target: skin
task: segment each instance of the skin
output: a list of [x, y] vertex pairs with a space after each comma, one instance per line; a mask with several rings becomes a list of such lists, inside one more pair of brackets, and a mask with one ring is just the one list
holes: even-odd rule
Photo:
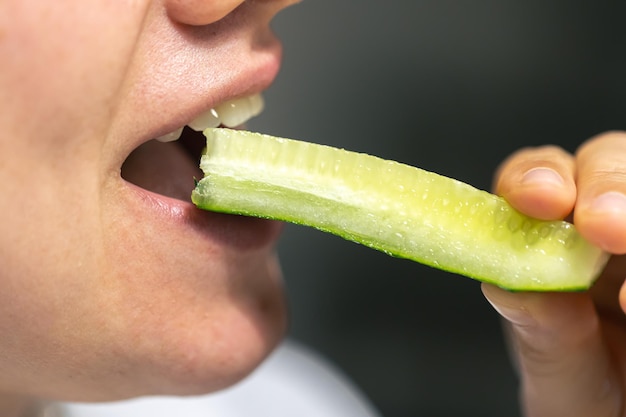
[[511, 293], [489, 285], [483, 285], [483, 293], [503, 318], [512, 349], [512, 355], [521, 380], [521, 404], [527, 417], [570, 416], [618, 417], [626, 415], [626, 315], [626, 288], [624, 281], [626, 242], [626, 132], [608, 132], [588, 140], [572, 155], [555, 146], [523, 149], [513, 155], [502, 164], [495, 179], [495, 189], [521, 211], [533, 216], [546, 219], [560, 219], [571, 215], [580, 232], [589, 240], [614, 255], [591, 291], [579, 293]]
[[229, 98], [251, 94], [267, 88], [279, 69], [280, 45], [269, 29], [270, 19], [293, 0], [123, 0], [64, 0], [63, 5], [35, 0], [8, 0], [0, 2], [0, 125], [4, 134], [0, 137], [0, 194], [2, 198], [0, 231], [0, 384], [0, 414], [7, 417], [22, 415], [40, 399], [102, 401], [152, 394], [196, 394], [217, 390], [238, 381], [256, 367], [281, 339], [285, 328], [285, 310], [279, 269], [273, 249], [280, 228], [275, 224], [196, 212], [188, 203], [194, 176], [201, 177], [197, 164], [175, 144], [142, 143], [181, 127], [200, 113]]
[[[7, 0], [0, 2], [0, 55], [4, 60], [0, 76], [0, 156], [0, 193], [3, 197], [0, 242], [0, 380], [0, 414], [7, 417], [26, 415], [47, 399], [91, 401], [112, 400], [148, 394], [197, 394], [224, 388], [248, 374], [276, 346], [285, 329], [285, 315], [279, 269], [272, 249], [278, 228], [270, 223], [197, 213], [182, 202], [190, 192], [189, 178], [200, 175], [193, 161], [174, 144], [143, 143], [178, 128], [203, 111], [227, 99], [263, 90], [270, 84], [278, 68], [280, 49], [267, 27], [272, 17], [292, 0], [91, 0], [65, 0], [62, 5], [34, 0]], [[590, 140], [573, 156], [555, 147], [521, 150], [505, 162], [496, 177], [496, 190], [523, 212], [544, 219], [562, 218], [573, 212], [575, 223], [587, 238], [616, 255], [592, 291], [574, 294], [512, 294], [485, 284], [484, 293], [507, 323], [522, 384], [522, 402], [528, 416], [544, 417], [557, 415], [611, 417], [624, 415], [626, 294], [622, 275], [626, 245], [626, 181], [626, 135], [615, 131]], [[144, 187], [162, 196], [140, 190]]]

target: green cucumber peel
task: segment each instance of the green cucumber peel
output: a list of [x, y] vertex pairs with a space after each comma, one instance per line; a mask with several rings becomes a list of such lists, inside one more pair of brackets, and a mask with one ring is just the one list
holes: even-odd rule
[[418, 168], [368, 155], [316, 144], [244, 131], [217, 128], [206, 130], [207, 146], [199, 164], [205, 175], [197, 184], [191, 196], [193, 203], [201, 209], [285, 221], [316, 228], [401, 258], [405, 258], [515, 291], [576, 291], [589, 289], [609, 259], [607, 254], [584, 239], [570, 222], [562, 221], [542, 221], [525, 216], [514, 209], [502, 198], [453, 179]]

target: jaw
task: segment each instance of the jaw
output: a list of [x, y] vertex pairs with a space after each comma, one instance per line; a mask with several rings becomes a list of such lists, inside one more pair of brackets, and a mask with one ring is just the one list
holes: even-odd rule
[[197, 394], [225, 387], [247, 374], [269, 353], [282, 337], [286, 326], [286, 316], [280, 270], [274, 253], [274, 246], [282, 228], [280, 223], [258, 219], [207, 212], [198, 209], [189, 201], [194, 177], [201, 178], [202, 173], [187, 150], [175, 143], [160, 143], [151, 140], [133, 152], [122, 168], [122, 177], [117, 177], [104, 192], [113, 199], [102, 198], [106, 210], [103, 214], [104, 255], [107, 260], [114, 260], [107, 274], [107, 286], [103, 309], [109, 310], [113, 305], [119, 316], [111, 325], [111, 337], [120, 340], [137, 339], [143, 348], [120, 346], [113, 351], [124, 351], [130, 363], [143, 363], [139, 369], [148, 370], [142, 377], [145, 391], [137, 394], [156, 393]]

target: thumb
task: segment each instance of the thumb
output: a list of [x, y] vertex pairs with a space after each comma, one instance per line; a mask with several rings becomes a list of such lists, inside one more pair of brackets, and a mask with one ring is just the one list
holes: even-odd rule
[[521, 382], [521, 403], [526, 415], [530, 417], [554, 417], [558, 416], [579, 417], [614, 417], [619, 415], [622, 406], [621, 387], [616, 369], [612, 368], [611, 356], [604, 342], [599, 319], [590, 296], [586, 293], [513, 293], [485, 283], [482, 288], [487, 299], [504, 319], [510, 339], [513, 358], [518, 370]]

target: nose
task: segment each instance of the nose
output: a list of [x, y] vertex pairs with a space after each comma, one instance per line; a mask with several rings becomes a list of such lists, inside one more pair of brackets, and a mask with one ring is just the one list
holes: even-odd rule
[[246, 0], [167, 0], [167, 11], [170, 18], [180, 23], [191, 25], [207, 25], [220, 20], [242, 4]]

